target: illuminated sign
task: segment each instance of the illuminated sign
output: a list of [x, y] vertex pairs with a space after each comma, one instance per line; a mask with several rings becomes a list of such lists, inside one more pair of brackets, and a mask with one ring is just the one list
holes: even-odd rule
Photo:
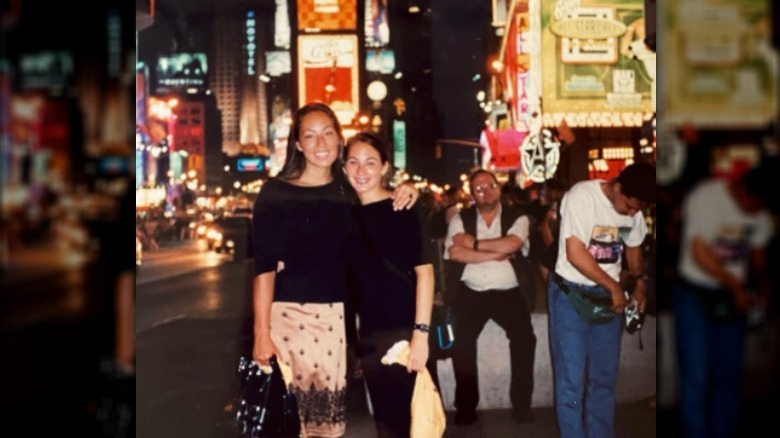
[[394, 52], [390, 50], [366, 50], [366, 71], [377, 72], [384, 74], [390, 74], [394, 71], [396, 66]]
[[560, 159], [560, 142], [554, 138], [549, 130], [543, 129], [540, 136], [538, 131], [529, 135], [525, 138], [520, 148], [521, 156], [521, 163], [523, 174], [526, 179], [534, 182], [541, 183], [553, 177], [557, 169]]
[[254, 11], [248, 11], [246, 21], [246, 34], [247, 74], [250, 75], [255, 75], [255, 65], [256, 45], [255, 41], [256, 33], [256, 22], [254, 16]]
[[388, 0], [365, 0], [365, 42], [367, 47], [377, 48], [389, 44], [390, 40], [388, 18]]
[[180, 53], [165, 57], [160, 57], [156, 66], [157, 88], [158, 92], [176, 91], [188, 88], [197, 88], [200, 92], [205, 89], [207, 82], [207, 58], [205, 53]]
[[531, 103], [530, 96], [533, 92], [530, 85], [530, 73], [518, 73], [517, 78], [517, 105], [516, 109], [517, 113], [517, 120], [526, 121], [531, 120]]
[[270, 117], [271, 121], [269, 129], [272, 145], [269, 169], [269, 176], [275, 176], [282, 168], [286, 158], [286, 149], [291, 128], [292, 120], [292, 113], [289, 98], [285, 95], [278, 95], [273, 97], [271, 105]]
[[274, 46], [287, 49], [290, 47], [291, 32], [288, 11], [289, 11], [288, 0], [275, 0], [276, 4], [274, 19]]
[[107, 21], [107, 50], [108, 54], [107, 65], [107, 70], [109, 77], [117, 77], [121, 74], [122, 54], [122, 24], [120, 12], [115, 9], [111, 9], [108, 14]]
[[492, 0], [492, 25], [496, 27], [501, 27], [505, 26], [507, 18], [508, 7], [507, 0]]
[[265, 160], [262, 158], [239, 158], [237, 161], [237, 170], [240, 172], [252, 172], [263, 171], [265, 167]]
[[626, 25], [613, 19], [615, 11], [611, 8], [595, 7], [591, 8], [579, 8], [577, 18], [553, 22], [550, 26], [551, 32], [560, 37], [562, 62], [575, 64], [596, 63], [614, 64], [618, 58], [618, 37], [626, 33]]
[[554, 22], [551, 26], [551, 31], [561, 37], [577, 39], [602, 39], [615, 38], [622, 35], [626, 32], [626, 25], [610, 18], [612, 10], [609, 8], [579, 8], [579, 17]]
[[400, 120], [393, 120], [393, 143], [394, 141], [393, 155], [394, 159], [393, 161], [394, 167], [401, 169], [406, 169], [406, 129], [405, 122]]
[[310, 30], [355, 30], [357, 27], [357, 0], [298, 0], [297, 6], [298, 24], [298, 29], [303, 31]]
[[282, 74], [291, 73], [291, 60], [290, 53], [286, 51], [270, 51], [266, 53], [266, 71], [269, 76], [281, 76]]
[[20, 67], [22, 84], [22, 88], [28, 90], [32, 89], [55, 88], [59, 88], [67, 86], [70, 78], [74, 70], [74, 64], [72, 55], [66, 52], [52, 51], [47, 51], [34, 54], [22, 55], [20, 61]]
[[663, 87], [664, 122], [678, 124], [689, 122], [699, 126], [711, 126], [717, 129], [727, 126], [743, 129], [766, 126], [776, 120], [777, 83], [776, 66], [776, 51], [772, 47], [772, 11], [777, 2], [732, 0], [701, 0], [680, 2], [664, 2], [663, 16], [664, 54], [671, 61], [662, 63], [665, 77], [674, 78]]
[[128, 173], [130, 166], [129, 159], [122, 156], [105, 156], [99, 158], [97, 168], [100, 175], [118, 175]]
[[[653, 96], [654, 72], [648, 72], [645, 63], [637, 58], [637, 54], [632, 48], [634, 42], [644, 40], [644, 0], [624, 0], [606, 3], [601, 0], [555, 0], [541, 3], [542, 80], [541, 89], [545, 115], [563, 114], [569, 126], [585, 126], [572, 118], [583, 114], [587, 120], [594, 120], [595, 126], [640, 126], [642, 115], [653, 111]], [[639, 114], [639, 124], [635, 123], [633, 115], [627, 123], [623, 118], [624, 113]], [[550, 118], [546, 118], [544, 126], [557, 127]]]
[[687, 150], [686, 146], [674, 131], [670, 129], [664, 129], [661, 134], [662, 138], [657, 144], [657, 156], [656, 179], [659, 185], [667, 185], [673, 183], [682, 175], [687, 159]]
[[302, 106], [310, 102], [321, 102], [330, 106], [334, 111], [342, 124], [351, 124], [352, 120], [359, 109], [358, 70], [357, 55], [358, 57], [357, 36], [353, 35], [304, 35], [299, 37], [298, 43], [299, 69], [299, 105]]
[[139, 132], [141, 136], [141, 143], [146, 144], [148, 143], [148, 135], [145, 131], [145, 127], [147, 124], [147, 116], [146, 112], [147, 100], [147, 93], [145, 68], [140, 69], [142, 70], [136, 72], [136, 128]]

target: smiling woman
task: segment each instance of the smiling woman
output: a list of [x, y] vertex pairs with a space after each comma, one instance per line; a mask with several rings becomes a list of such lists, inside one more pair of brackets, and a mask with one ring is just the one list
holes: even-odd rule
[[[350, 265], [358, 282], [360, 310], [360, 351], [377, 429], [380, 436], [408, 436], [411, 425], [410, 407], [417, 374], [428, 367], [429, 349], [429, 330], [433, 297], [433, 262], [435, 255], [426, 215], [420, 207], [410, 211], [394, 212], [392, 205], [391, 193], [386, 187], [386, 179], [390, 166], [385, 144], [371, 132], [361, 132], [350, 139], [345, 149], [344, 171], [362, 206], [357, 210], [358, 232], [353, 235], [349, 245]], [[398, 365], [384, 365], [381, 360], [387, 350], [397, 342], [410, 340], [409, 358], [405, 368]]]
[[[347, 307], [346, 248], [348, 237], [355, 228], [352, 213], [354, 194], [345, 180], [340, 156], [343, 144], [342, 130], [334, 112], [323, 103], [310, 103], [294, 112], [287, 148], [285, 163], [277, 178], [267, 180], [256, 199], [252, 216], [252, 231], [255, 260], [255, 273], [253, 289], [254, 331], [253, 360], [261, 365], [267, 365], [272, 357], [291, 367], [294, 377], [291, 390], [296, 397], [305, 436], [341, 437], [345, 431], [346, 408], [347, 324], [351, 318]], [[414, 203], [416, 197], [400, 196], [397, 207], [407, 207]], [[405, 195], [417, 193], [406, 187], [402, 191]]]

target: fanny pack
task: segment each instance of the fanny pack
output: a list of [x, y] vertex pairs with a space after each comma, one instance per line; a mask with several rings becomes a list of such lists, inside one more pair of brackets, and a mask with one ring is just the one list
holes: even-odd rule
[[709, 288], [697, 285], [690, 282], [683, 278], [679, 278], [678, 280], [686, 290], [692, 294], [700, 308], [713, 322], [729, 322], [739, 318], [739, 313], [736, 307], [733, 295], [728, 289], [722, 288]]
[[553, 279], [558, 287], [563, 291], [578, 314], [585, 322], [593, 324], [602, 324], [612, 321], [617, 315], [612, 309], [613, 304], [611, 296], [609, 292], [602, 288], [597, 286], [588, 286], [578, 287], [575, 283], [569, 282], [556, 273], [553, 273]]

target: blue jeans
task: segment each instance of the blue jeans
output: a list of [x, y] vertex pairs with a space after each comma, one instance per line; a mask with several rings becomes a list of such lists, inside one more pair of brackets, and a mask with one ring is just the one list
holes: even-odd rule
[[614, 438], [615, 389], [618, 372], [623, 319], [618, 315], [612, 320], [602, 324], [591, 324], [586, 322], [579, 316], [566, 295], [551, 278], [548, 287], [551, 352], [554, 369], [555, 395], [555, 404], [561, 438]]
[[673, 287], [673, 298], [680, 381], [680, 405], [685, 436], [689, 438], [708, 437], [737, 437], [739, 400], [745, 330], [745, 319], [741, 317], [725, 322], [715, 322], [703, 311], [692, 290], [695, 286], [677, 281]]

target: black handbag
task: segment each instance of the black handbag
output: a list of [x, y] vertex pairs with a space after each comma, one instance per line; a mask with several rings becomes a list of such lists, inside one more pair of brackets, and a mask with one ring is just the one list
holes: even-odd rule
[[275, 356], [270, 359], [272, 373], [264, 373], [252, 359], [241, 356], [238, 371], [242, 387], [240, 402], [236, 416], [236, 426], [241, 436], [249, 438], [279, 437], [284, 438], [298, 438], [301, 428], [296, 398], [286, 387]]
[[451, 307], [444, 304], [434, 304], [432, 309], [429, 339], [429, 353], [431, 358], [436, 359], [443, 359], [451, 357], [455, 339], [454, 334], [454, 328], [453, 328], [455, 317]]

